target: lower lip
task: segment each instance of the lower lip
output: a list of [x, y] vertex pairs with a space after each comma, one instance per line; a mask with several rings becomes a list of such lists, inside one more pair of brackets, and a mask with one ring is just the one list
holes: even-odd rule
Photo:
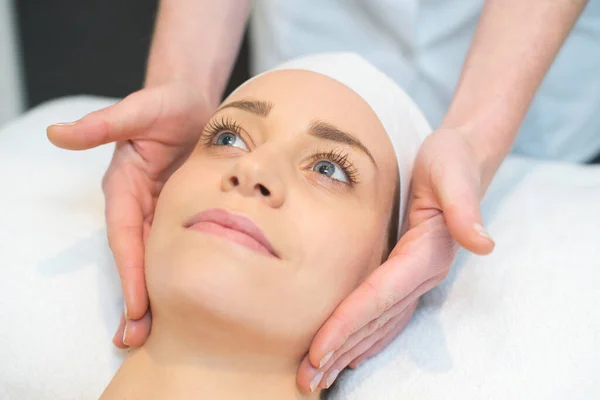
[[249, 249], [266, 255], [271, 257], [275, 256], [266, 248], [252, 237], [240, 231], [228, 228], [216, 223], [207, 221], [203, 221], [195, 224], [190, 227], [190, 229], [222, 237]]

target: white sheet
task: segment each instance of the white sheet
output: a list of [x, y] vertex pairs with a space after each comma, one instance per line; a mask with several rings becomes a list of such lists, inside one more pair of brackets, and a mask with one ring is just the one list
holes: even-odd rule
[[359, 368], [344, 375], [332, 398], [345, 400], [372, 399], [529, 399], [583, 400], [600, 399], [600, 312], [598, 293], [600, 282], [600, 168], [532, 162], [512, 158], [504, 165], [484, 203], [489, 230], [498, 245], [491, 256], [482, 257], [461, 253], [448, 277], [440, 286], [423, 297], [420, 307], [404, 333], [382, 353]]
[[[512, 158], [503, 166], [484, 203], [487, 225], [498, 246], [489, 258], [461, 254], [445, 283], [426, 296], [407, 330], [385, 351], [353, 372], [343, 374], [331, 397], [335, 399], [589, 399], [600, 398], [600, 388], [593, 382], [600, 374], [600, 313], [596, 289], [600, 281], [600, 168], [534, 162]], [[110, 99], [75, 97], [44, 104], [0, 131], [0, 344], [0, 399], [84, 399], [98, 397], [125, 355], [112, 346], [111, 339], [119, 319], [122, 301], [118, 277], [106, 242], [100, 181], [113, 149], [109, 146], [86, 152], [64, 152], [48, 144], [44, 130], [49, 123], [74, 120], [90, 111], [112, 103]]]

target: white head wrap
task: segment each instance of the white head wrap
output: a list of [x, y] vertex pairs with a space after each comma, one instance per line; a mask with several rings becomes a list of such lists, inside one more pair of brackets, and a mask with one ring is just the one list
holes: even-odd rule
[[426, 137], [431, 131], [430, 126], [418, 107], [406, 93], [391, 79], [359, 55], [352, 53], [321, 53], [294, 59], [277, 66], [273, 70], [307, 70], [327, 76], [345, 85], [359, 95], [374, 111], [389, 136], [395, 152], [398, 164], [400, 180], [399, 231], [401, 231], [406, 212], [413, 166], [418, 150]]

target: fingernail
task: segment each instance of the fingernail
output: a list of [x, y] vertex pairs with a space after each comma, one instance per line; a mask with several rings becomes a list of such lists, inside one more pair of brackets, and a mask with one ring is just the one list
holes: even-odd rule
[[73, 121], [75, 122], [61, 122], [53, 124], [53, 125], [58, 126], [70, 126], [76, 124], [77, 121]]
[[319, 368], [321, 368], [330, 360], [334, 353], [334, 351], [331, 351], [325, 355], [321, 360], [319, 366]]
[[128, 311], [126, 303], [124, 303], [124, 313], [125, 317], [127, 320], [130, 319], [128, 315]]
[[310, 388], [311, 392], [315, 392], [314, 391], [319, 384], [323, 376], [323, 372], [319, 372], [312, 380], [310, 384]]
[[128, 324], [126, 322], [123, 333], [123, 338], [122, 340], [124, 345], [129, 346], [127, 342], [126, 343], [127, 335], [127, 328]]
[[493, 240], [490, 235], [486, 232], [482, 225], [481, 225], [477, 223], [473, 225], [473, 227], [477, 232], [479, 235], [493, 242]]
[[334, 369], [328, 376], [326, 382], [326, 388], [329, 388], [333, 383], [337, 377], [340, 371], [338, 369]]

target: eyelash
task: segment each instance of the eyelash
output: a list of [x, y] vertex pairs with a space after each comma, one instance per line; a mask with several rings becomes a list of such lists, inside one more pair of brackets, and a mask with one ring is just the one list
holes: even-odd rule
[[[335, 164], [341, 168], [348, 180], [348, 184], [351, 186], [358, 184], [358, 171], [348, 159], [348, 154], [343, 152], [344, 151], [338, 149], [336, 150], [319, 151], [310, 157], [310, 164], [313, 165], [322, 160], [327, 160]], [[331, 180], [341, 184], [345, 184], [345, 182], [330, 178]]]
[[[358, 171], [348, 159], [348, 154], [338, 149], [333, 150], [319, 151], [310, 157], [310, 164], [315, 165], [318, 161], [327, 160], [335, 164], [340, 167], [348, 179], [348, 183], [342, 182], [336, 179], [328, 178], [330, 180], [340, 184], [347, 184], [352, 186], [358, 183]], [[241, 137], [242, 127], [232, 119], [227, 117], [222, 117], [218, 119], [209, 121], [201, 135], [199, 142], [204, 146], [217, 146], [213, 143], [213, 139], [220, 133], [225, 132], [232, 132]]]
[[221, 117], [220, 119], [214, 120], [210, 120], [202, 133], [199, 141], [201, 145], [205, 146], [209, 146], [213, 145], [212, 141], [217, 134], [224, 132], [231, 132], [241, 136], [242, 129], [240, 125], [232, 119], [225, 117]]

